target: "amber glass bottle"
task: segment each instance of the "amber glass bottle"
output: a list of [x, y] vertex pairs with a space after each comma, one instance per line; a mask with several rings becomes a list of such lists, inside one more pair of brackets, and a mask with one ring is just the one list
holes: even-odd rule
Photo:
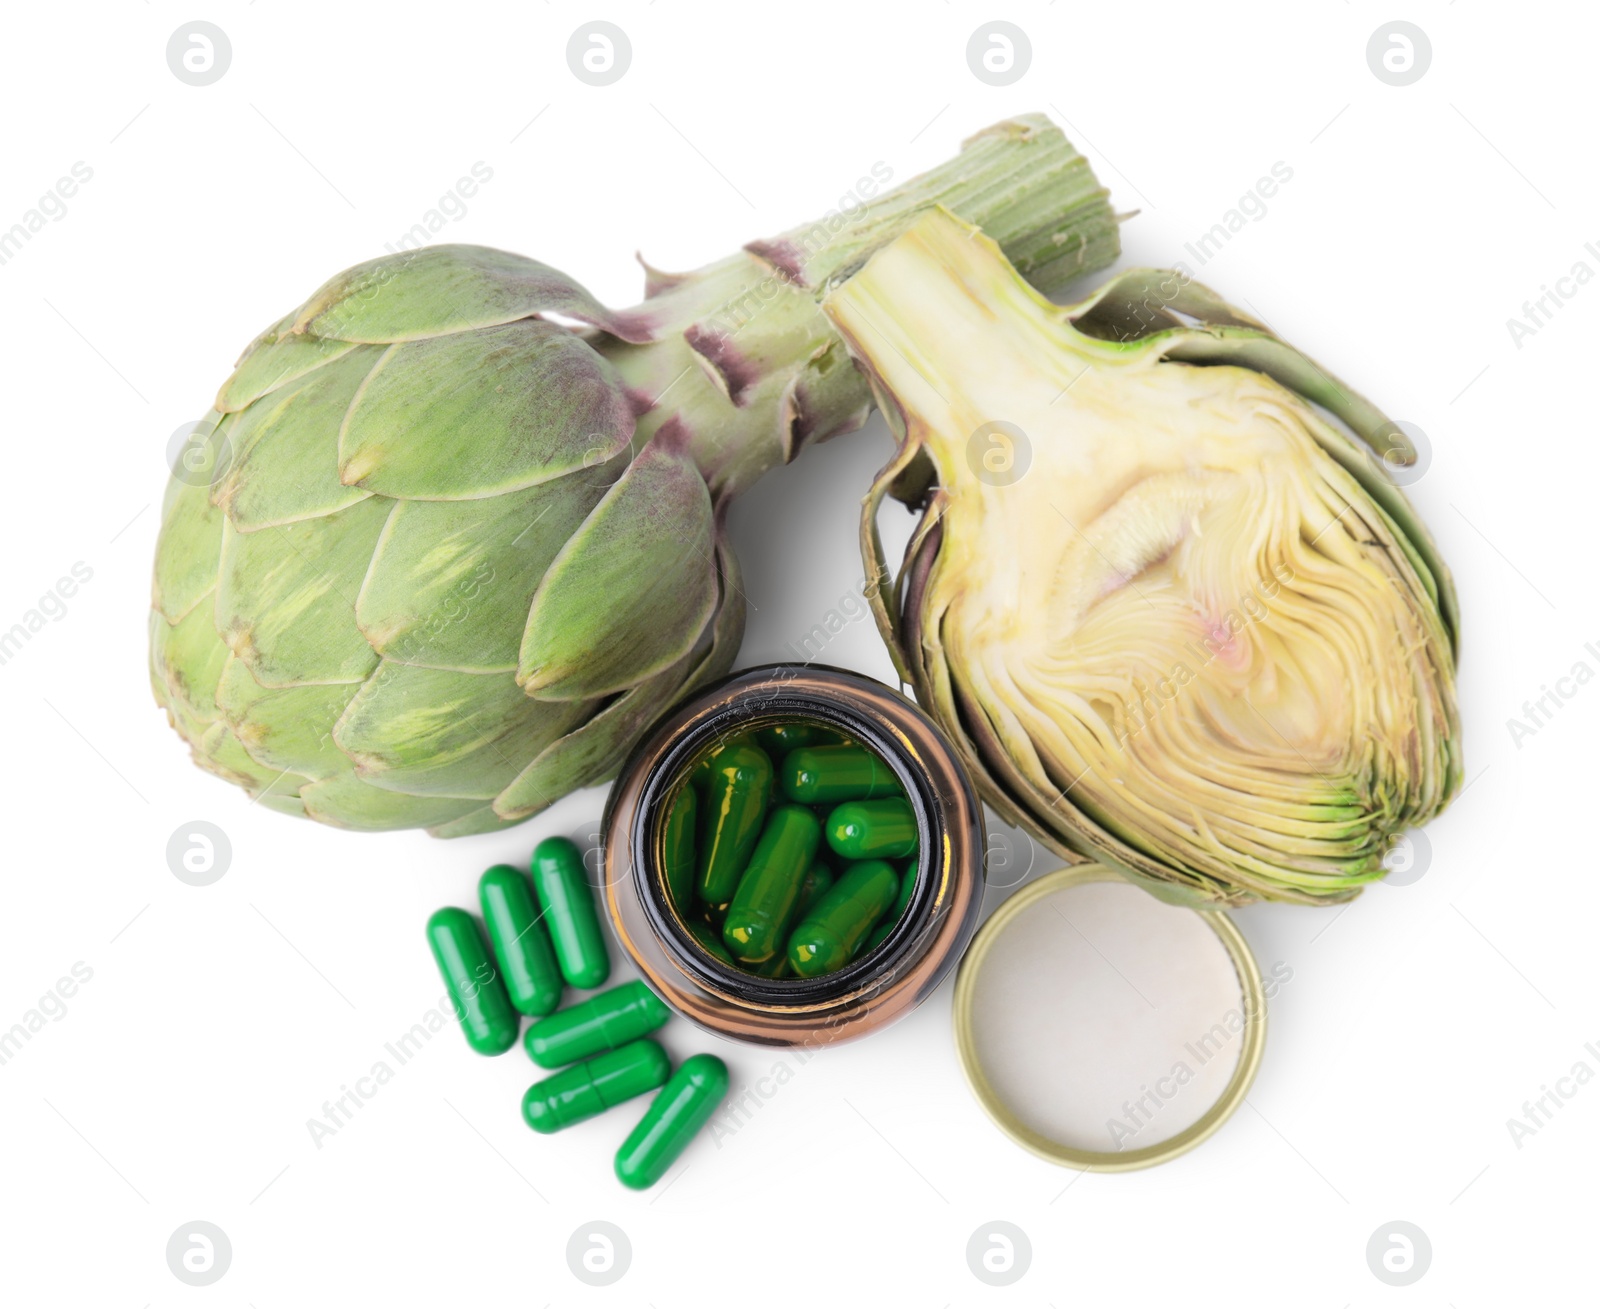
[[[611, 793], [605, 816], [604, 902], [620, 941], [653, 988], [686, 1017], [719, 1034], [758, 1044], [816, 1046], [868, 1034], [902, 1017], [930, 994], [960, 957], [977, 924], [983, 892], [984, 819], [969, 778], [941, 731], [909, 699], [889, 687], [847, 671], [811, 665], [774, 665], [739, 672], [681, 705], [659, 722], [626, 763]], [[835, 972], [811, 978], [757, 976], [713, 956], [696, 940], [673, 904], [665, 876], [666, 812], [693, 764], [721, 740], [787, 722], [801, 722], [842, 733], [875, 751], [897, 774], [918, 826], [919, 850], [915, 884], [902, 917], [881, 941]]]

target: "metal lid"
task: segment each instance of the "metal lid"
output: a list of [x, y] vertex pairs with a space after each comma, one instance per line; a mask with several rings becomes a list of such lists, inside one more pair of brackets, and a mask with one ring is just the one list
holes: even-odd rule
[[954, 995], [954, 1032], [964, 1070], [978, 1100], [1002, 1130], [1027, 1149], [1057, 1164], [1089, 1171], [1126, 1171], [1166, 1162], [1212, 1136], [1242, 1102], [1257, 1072], [1265, 1040], [1265, 994], [1259, 968], [1236, 925], [1221, 911], [1177, 907], [1158, 900], [1110, 867], [1086, 864], [1057, 870], [1027, 885], [1001, 906], [978, 933], [961, 964]]

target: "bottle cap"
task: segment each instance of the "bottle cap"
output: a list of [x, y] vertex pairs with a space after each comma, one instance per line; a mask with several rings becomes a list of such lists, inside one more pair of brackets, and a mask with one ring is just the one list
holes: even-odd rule
[[1243, 1101], [1259, 1066], [1265, 1039], [1266, 999], [1260, 970], [1239, 929], [1224, 912], [1165, 904], [1112, 868], [1086, 863], [1051, 872], [1018, 891], [982, 926], [960, 966], [954, 997], [954, 1028], [960, 1059], [976, 1097], [1001, 1129], [1023, 1146], [1054, 1163], [1089, 1171], [1127, 1171], [1171, 1160], [1213, 1135]]

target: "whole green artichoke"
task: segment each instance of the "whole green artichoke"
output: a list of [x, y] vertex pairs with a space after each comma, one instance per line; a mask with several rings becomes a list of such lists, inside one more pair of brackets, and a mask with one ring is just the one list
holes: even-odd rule
[[644, 306], [613, 313], [567, 276], [527, 258], [473, 246], [432, 247], [374, 260], [337, 276], [253, 342], [186, 445], [166, 494], [155, 566], [150, 660], [155, 694], [198, 762], [274, 808], [365, 831], [425, 826], [439, 835], [474, 834], [527, 818], [571, 790], [610, 778], [641, 731], [679, 696], [728, 670], [742, 638], [743, 595], [722, 525], [731, 499], [769, 468], [864, 420], [871, 395], [816, 300], [931, 204], [941, 203], [989, 230], [1036, 285], [1048, 291], [1116, 257], [1116, 222], [1086, 163], [1044, 118], [1006, 122], [970, 140], [958, 159], [879, 197], [679, 278], [652, 274]]

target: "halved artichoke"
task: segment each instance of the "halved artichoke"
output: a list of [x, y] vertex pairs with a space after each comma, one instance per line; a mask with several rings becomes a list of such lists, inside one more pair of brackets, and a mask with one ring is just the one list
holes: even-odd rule
[[[1410, 460], [1401, 430], [1254, 319], [1176, 273], [1125, 272], [1082, 303], [1058, 308], [1027, 285], [993, 242], [951, 213], [931, 211], [824, 300], [900, 437], [899, 450], [864, 502], [862, 543], [878, 623], [903, 676], [955, 740], [995, 808], [1063, 854], [1110, 861], [1171, 900], [1234, 904], [1261, 897], [1306, 902], [1346, 899], [1382, 873], [1396, 834], [1439, 813], [1459, 787], [1462, 765], [1454, 686], [1457, 617], [1450, 577], [1426, 530], [1383, 468], [1344, 427], [1397, 463]], [[877, 527], [878, 507], [887, 492], [924, 512], [892, 586]]]

